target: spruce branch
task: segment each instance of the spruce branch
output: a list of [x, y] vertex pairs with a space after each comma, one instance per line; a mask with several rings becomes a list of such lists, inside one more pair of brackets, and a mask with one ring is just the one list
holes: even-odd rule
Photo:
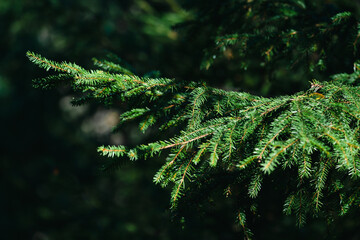
[[[72, 86], [74, 91], [82, 95], [75, 100], [78, 104], [94, 101], [112, 105], [116, 103], [129, 102], [122, 111], [118, 128], [135, 119], [140, 122], [139, 130], [143, 132], [154, 126], [155, 121], [159, 122], [158, 132], [166, 132], [169, 125], [178, 126], [176, 132], [172, 137], [142, 144], [132, 148], [124, 146], [102, 146], [97, 149], [105, 157], [134, 160], [150, 158], [154, 156], [166, 155], [165, 163], [154, 176], [154, 182], [164, 186], [172, 185], [171, 206], [175, 209], [184, 195], [203, 188], [203, 176], [215, 176], [219, 171], [228, 176], [238, 175], [237, 181], [247, 187], [248, 196], [242, 196], [250, 202], [256, 201], [266, 177], [278, 171], [288, 172], [293, 168], [297, 169], [297, 181], [291, 178], [284, 206], [284, 213], [297, 215], [299, 225], [303, 225], [311, 213], [318, 214], [327, 204], [326, 197], [337, 192], [341, 199], [338, 203], [340, 216], [346, 214], [350, 208], [357, 208], [360, 194], [358, 188], [360, 173], [359, 151], [360, 87], [346, 83], [349, 78], [358, 73], [357, 67], [354, 73], [337, 75], [329, 82], [312, 82], [308, 91], [297, 93], [293, 95], [270, 98], [261, 97], [242, 92], [226, 91], [207, 86], [202, 83], [178, 82], [174, 79], [160, 78], [142, 78], [122, 69], [119, 74], [95, 70], [87, 70], [75, 64], [52, 61], [34, 53], [28, 52], [29, 59], [40, 67], [66, 73], [52, 77], [36, 80], [36, 86], [46, 88], [60, 82]], [[349, 179], [349, 186], [341, 188], [332, 187], [339, 177]], [[245, 230], [245, 213], [239, 213], [238, 220]], [[107, 168], [115, 168], [119, 162], [113, 161]]]

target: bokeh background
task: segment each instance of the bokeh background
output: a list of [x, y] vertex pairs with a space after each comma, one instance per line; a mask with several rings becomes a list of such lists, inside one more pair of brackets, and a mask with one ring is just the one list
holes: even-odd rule
[[[0, 0], [0, 116], [1, 130], [0, 179], [0, 239], [13, 239], [52, 240], [59, 239], [161, 239], [239, 239], [241, 234], [228, 203], [219, 204], [199, 217], [195, 208], [193, 218], [184, 223], [171, 216], [169, 209], [169, 191], [153, 184], [152, 178], [162, 161], [157, 159], [126, 164], [120, 169], [111, 174], [104, 174], [99, 170], [105, 159], [101, 158], [96, 151], [97, 146], [105, 144], [136, 144], [152, 136], [142, 136], [133, 125], [115, 134], [111, 134], [111, 127], [116, 123], [120, 112], [95, 105], [71, 107], [71, 91], [66, 88], [44, 91], [33, 88], [31, 80], [48, 74], [28, 61], [25, 55], [28, 50], [41, 54], [50, 59], [74, 62], [87, 68], [92, 68], [92, 57], [101, 57], [111, 53], [118, 55], [132, 67], [138, 75], [142, 75], [157, 71], [166, 77], [196, 81], [204, 78], [214, 85], [226, 88], [240, 87], [259, 94], [269, 94], [269, 86], [238, 73], [236, 64], [222, 62], [208, 71], [201, 71], [199, 67], [203, 54], [201, 46], [208, 44], [206, 32], [185, 34], [180, 30], [174, 30], [172, 26], [194, 18], [193, 12], [183, 9], [182, 1], [172, 0], [40, 0]], [[301, 239], [305, 237], [312, 239], [321, 238], [329, 231], [323, 223], [315, 221], [300, 230], [296, 228], [294, 219], [282, 216], [281, 209], [270, 209], [258, 231], [259, 239]], [[338, 224], [338, 230], [332, 230], [333, 238], [360, 239], [358, 216], [351, 216]], [[358, 6], [352, 1], [325, 1], [329, 3], [338, 2], [359, 12]], [[299, 82], [300, 75], [293, 91], [305, 88], [308, 80]]]

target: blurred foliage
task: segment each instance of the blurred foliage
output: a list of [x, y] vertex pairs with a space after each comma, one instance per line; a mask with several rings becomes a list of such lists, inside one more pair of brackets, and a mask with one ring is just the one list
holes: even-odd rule
[[[0, 99], [1, 103], [0, 120], [4, 129], [1, 146], [0, 173], [1, 186], [0, 213], [1, 239], [8, 239], [138, 239], [234, 239], [240, 236], [238, 227], [234, 225], [233, 213], [229, 211], [230, 200], [220, 202], [216, 198], [202, 206], [196, 206], [184, 214], [188, 217], [183, 229], [178, 220], [172, 222], [168, 207], [168, 193], [152, 184], [152, 178], [161, 161], [147, 162], [142, 161], [127, 165], [110, 175], [102, 175], [99, 168], [103, 161], [96, 152], [96, 147], [105, 142], [135, 144], [143, 139], [130, 127], [115, 135], [108, 135], [109, 129], [92, 131], [100, 119], [95, 114], [105, 110], [93, 105], [83, 109], [67, 107], [69, 100], [69, 88], [58, 91], [43, 92], [32, 88], [30, 79], [43, 76], [43, 72], [27, 61], [25, 54], [28, 49], [55, 60], [67, 60], [86, 67], [91, 64], [91, 58], [113, 52], [129, 63], [139, 75], [158, 70], [165, 77], [191, 80], [206, 79], [210, 84], [227, 88], [239, 87], [260, 94], [279, 94], [270, 90], [261, 77], [255, 78], [251, 71], [245, 75], [235, 61], [222, 60], [207, 71], [200, 71], [199, 67], [203, 57], [203, 46], [210, 45], [211, 33], [207, 26], [198, 31], [194, 29], [184, 36], [185, 26], [178, 26], [175, 31], [172, 26], [185, 21], [192, 21], [197, 13], [183, 10], [182, 5], [189, 9], [196, 4], [209, 4], [209, 1], [183, 2], [172, 0], [125, 0], [121, 1], [103, 0], [45, 0], [41, 1], [21, 0], [1, 0], [0, 5]], [[282, 216], [281, 207], [269, 204], [264, 211], [268, 213], [255, 234], [261, 239], [301, 239], [332, 238], [359, 239], [360, 221], [356, 215], [334, 224], [331, 231], [320, 222], [313, 222], [300, 230], [294, 227], [295, 219]], [[355, 1], [328, 1], [326, 6], [333, 7], [335, 2], [341, 9], [349, 9], [359, 14], [359, 4]], [[309, 81], [301, 82], [301, 72], [296, 79], [299, 83], [295, 87], [300, 90]], [[264, 194], [264, 201], [276, 200], [270, 191]], [[257, 76], [266, 75], [260, 72]]]

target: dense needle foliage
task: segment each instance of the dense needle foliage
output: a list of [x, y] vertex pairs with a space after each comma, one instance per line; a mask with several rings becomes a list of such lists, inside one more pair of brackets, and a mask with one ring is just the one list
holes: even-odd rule
[[[357, 62], [360, 31], [358, 22], [351, 12], [329, 11], [306, 1], [214, 1], [208, 2], [196, 1], [188, 5], [198, 9], [197, 19], [178, 26], [192, 32], [210, 33], [208, 46], [204, 46], [205, 54], [202, 67], [207, 70], [221, 58], [230, 59], [240, 65], [243, 70], [262, 68], [274, 73], [286, 62], [288, 72], [305, 72], [301, 74], [287, 75], [290, 82], [299, 77], [308, 77], [312, 75], [318, 79], [302, 79], [307, 85], [307, 90], [276, 97], [263, 97], [240, 91], [229, 91], [214, 87], [202, 80], [188, 81], [157, 77], [138, 76], [114, 59], [94, 59], [97, 70], [87, 70], [73, 63], [52, 61], [32, 52], [26, 53], [30, 60], [42, 68], [56, 71], [60, 74], [33, 81], [36, 87], [49, 88], [62, 84], [70, 85], [78, 94], [72, 103], [77, 105], [95, 101], [114, 108], [121, 108], [122, 114], [116, 130], [131, 121], [137, 122], [142, 133], [151, 127], [157, 131], [158, 140], [132, 147], [124, 146], [102, 146], [97, 149], [101, 154], [110, 158], [104, 169], [116, 168], [123, 161], [152, 158], [165, 155], [165, 162], [154, 177], [154, 182], [164, 187], [171, 185], [171, 205], [174, 210], [190, 201], [196, 202], [211, 196], [213, 189], [222, 188], [226, 197], [230, 197], [241, 203], [233, 212], [242, 227], [246, 238], [251, 238], [252, 233], [247, 227], [246, 219], [251, 215], [256, 216], [258, 209], [258, 197], [265, 182], [281, 181], [282, 186], [271, 186], [281, 188], [284, 214], [296, 214], [298, 225], [303, 225], [308, 217], [320, 217], [331, 221], [351, 211], [357, 211], [360, 203], [360, 164], [359, 155], [360, 105], [360, 90], [357, 84], [360, 73], [360, 66]], [[354, 68], [352, 73], [338, 73], [330, 77], [320, 71], [341, 63], [344, 70]], [[273, 77], [264, 81], [277, 80]], [[259, 77], [255, 72], [254, 78]]]

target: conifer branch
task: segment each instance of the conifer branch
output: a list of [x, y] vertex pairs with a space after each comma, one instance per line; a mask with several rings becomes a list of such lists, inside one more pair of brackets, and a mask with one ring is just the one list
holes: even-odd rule
[[[303, 92], [290, 96], [269, 99], [255, 96], [245, 93], [219, 90], [196, 83], [184, 84], [168, 79], [141, 78], [135, 75], [114, 74], [98, 71], [89, 71], [72, 64], [54, 62], [32, 53], [28, 53], [29, 58], [41, 67], [67, 73], [61, 81], [68, 79], [68, 84], [86, 94], [86, 98], [102, 101], [111, 95], [118, 95], [113, 101], [124, 101], [136, 97], [138, 101], [133, 103], [132, 108], [122, 114], [120, 124], [136, 119], [140, 120], [139, 130], [143, 131], [167, 115], [175, 125], [182, 121], [187, 122], [178, 134], [167, 140], [162, 140], [128, 149], [124, 146], [99, 147], [99, 151], [103, 156], [127, 158], [133, 160], [159, 154], [164, 150], [171, 149], [166, 162], [155, 176], [154, 181], [165, 186], [170, 182], [175, 182], [171, 199], [172, 206], [176, 206], [181, 196], [180, 191], [191, 191], [191, 188], [183, 188], [191, 167], [194, 179], [222, 168], [227, 171], [234, 165], [239, 173], [252, 179], [248, 190], [250, 198], [256, 198], [261, 188], [261, 183], [264, 174], [269, 174], [279, 167], [285, 171], [289, 166], [297, 166], [300, 179], [308, 178], [315, 186], [312, 199], [305, 196], [302, 190], [293, 185], [294, 195], [290, 195], [285, 205], [287, 214], [293, 209], [298, 216], [299, 225], [303, 224], [310, 205], [307, 201], [314, 202], [314, 212], [320, 211], [324, 192], [332, 192], [326, 188], [325, 180], [329, 178], [328, 172], [345, 170], [353, 177], [360, 177], [358, 154], [359, 147], [358, 128], [360, 91], [359, 87], [344, 85], [340, 80], [321, 84], [321, 93], [312, 92], [313, 87], [320, 84], [312, 82], [312, 88], [307, 92]], [[41, 80], [37, 80], [39, 86], [45, 87], [58, 81], [58, 77], [43, 79], [45, 84], [40, 84]], [[145, 106], [152, 101], [157, 107]], [[211, 168], [205, 168], [206, 157]], [[348, 203], [346, 208], [351, 208], [353, 200]], [[346, 213], [343, 205], [341, 214]], [[162, 126], [158, 131], [164, 131]], [[194, 155], [188, 158], [190, 152]], [[339, 165], [339, 169], [332, 168]], [[163, 126], [170, 125], [165, 122]], [[319, 156], [315, 157], [315, 151]]]

